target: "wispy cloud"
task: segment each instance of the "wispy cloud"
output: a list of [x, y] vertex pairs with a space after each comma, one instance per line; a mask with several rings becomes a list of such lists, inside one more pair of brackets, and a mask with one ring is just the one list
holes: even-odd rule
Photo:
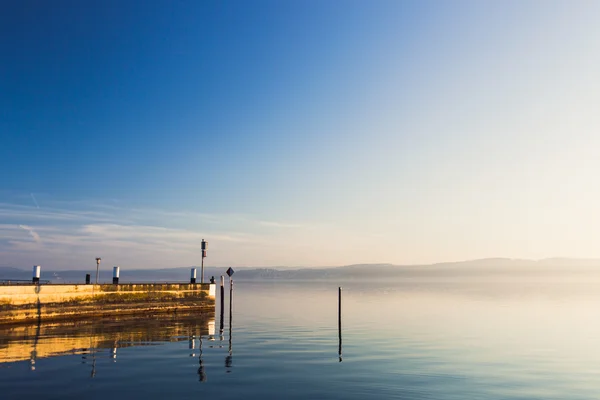
[[38, 203], [33, 193], [30, 193], [31, 197], [33, 201], [36, 206], [37, 210], [38, 209], [40, 208]]
[[397, 245], [378, 237], [370, 237], [364, 229], [360, 237], [344, 227], [328, 221], [294, 221], [237, 213], [206, 213], [184, 210], [164, 210], [153, 208], [128, 207], [117, 202], [97, 203], [90, 201], [52, 201], [45, 198], [43, 208], [38, 209], [32, 205], [25, 205], [25, 195], [19, 204], [0, 203], [0, 250], [3, 265], [19, 267], [32, 264], [59, 269], [84, 269], [95, 265], [95, 257], [101, 256], [107, 264], [120, 265], [124, 268], [157, 268], [198, 265], [201, 259], [200, 243], [204, 238], [210, 243], [207, 265], [216, 266], [300, 266], [331, 265], [361, 262], [352, 250], [369, 243], [369, 248], [376, 252]]
[[277, 228], [302, 228], [306, 226], [303, 224], [291, 223], [272, 221], [259, 221], [258, 223], [263, 226]]
[[0, 224], [0, 252], [4, 253], [3, 262], [16, 266], [37, 263], [58, 268], [80, 268], [95, 257], [101, 256], [108, 262], [130, 267], [145, 268], [191, 265], [197, 265], [201, 257], [200, 243], [204, 238], [210, 242], [209, 259], [217, 265], [284, 265], [287, 258], [290, 265], [309, 264], [309, 261], [301, 261], [302, 257], [316, 257], [316, 253], [307, 252], [305, 237], [309, 234], [314, 240], [310, 246], [326, 242], [316, 237], [329, 234], [339, 240], [341, 236], [332, 234], [334, 227], [317, 223], [270, 220], [237, 213], [201, 213], [192, 211], [133, 208], [111, 204], [99, 204], [84, 201], [56, 202], [46, 200], [43, 209], [17, 204], [0, 203], [0, 219], [6, 223]]
[[29, 232], [29, 233], [32, 237], [34, 240], [34, 241], [39, 243], [41, 241], [40, 236], [32, 227], [25, 225], [19, 225], [19, 228], [23, 229]]

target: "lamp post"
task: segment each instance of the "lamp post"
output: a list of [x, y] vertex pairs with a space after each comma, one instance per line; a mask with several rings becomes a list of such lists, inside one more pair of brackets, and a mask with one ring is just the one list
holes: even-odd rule
[[101, 258], [99, 257], [98, 258], [97, 256], [96, 261], [97, 266], [96, 279], [95, 283], [97, 286], [98, 282], [99, 267], [101, 260]]
[[204, 239], [202, 239], [201, 246], [202, 253], [201, 270], [201, 283], [204, 283], [204, 258], [206, 257], [206, 253], [207, 243]]

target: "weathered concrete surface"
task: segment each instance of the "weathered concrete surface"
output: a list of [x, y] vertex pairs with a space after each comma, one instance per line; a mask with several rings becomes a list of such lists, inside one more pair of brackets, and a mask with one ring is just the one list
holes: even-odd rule
[[0, 286], [0, 324], [28, 322], [40, 319], [48, 320], [114, 316], [127, 314], [187, 311], [207, 311], [214, 308], [214, 288], [211, 292], [209, 284], [121, 284], [117, 285], [107, 284], [95, 285], [53, 284]]

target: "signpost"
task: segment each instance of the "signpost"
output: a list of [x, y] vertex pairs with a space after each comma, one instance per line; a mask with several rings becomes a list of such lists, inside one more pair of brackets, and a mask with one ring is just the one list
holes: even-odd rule
[[232, 366], [232, 298], [233, 284], [232, 275], [234, 274], [234, 270], [230, 266], [226, 272], [230, 279], [230, 293], [229, 316], [229, 354], [226, 358], [226, 367], [229, 368]]

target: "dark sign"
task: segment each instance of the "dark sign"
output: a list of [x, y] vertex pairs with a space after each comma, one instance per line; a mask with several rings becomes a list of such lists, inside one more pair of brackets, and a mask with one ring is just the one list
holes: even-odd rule
[[231, 268], [228, 268], [226, 272], [229, 277], [230, 277], [234, 274], [234, 270], [230, 267]]

